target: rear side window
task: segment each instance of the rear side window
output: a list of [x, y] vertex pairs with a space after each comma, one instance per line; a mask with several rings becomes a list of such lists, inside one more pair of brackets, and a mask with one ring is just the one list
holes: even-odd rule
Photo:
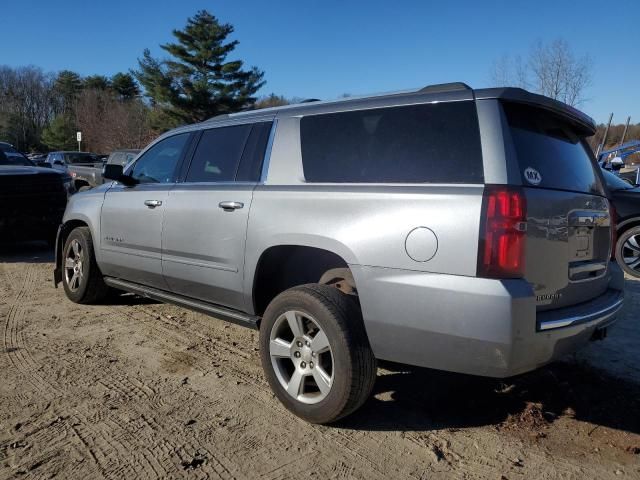
[[603, 190], [595, 170], [596, 166], [585, 139], [578, 134], [575, 127], [567, 120], [555, 114], [539, 108], [513, 103], [504, 103], [503, 106], [508, 120], [522, 178], [523, 185], [535, 187], [565, 190], [603, 195]]
[[251, 125], [239, 125], [237, 126], [214, 128], [203, 132], [195, 152], [185, 182], [213, 182], [234, 181], [243, 151], [251, 129]]
[[309, 116], [301, 119], [301, 137], [303, 168], [306, 182], [390, 183], [483, 183], [482, 158], [477, 116], [475, 105], [472, 101], [457, 102], [385, 108]]

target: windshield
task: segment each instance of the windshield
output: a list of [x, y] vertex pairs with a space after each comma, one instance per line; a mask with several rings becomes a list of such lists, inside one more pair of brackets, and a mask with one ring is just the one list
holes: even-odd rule
[[0, 165], [7, 166], [5, 165], [16, 166], [33, 166], [34, 164], [25, 157], [18, 152], [5, 153], [3, 147], [0, 151]]
[[603, 175], [608, 188], [612, 191], [621, 190], [632, 189], [634, 187], [619, 177], [608, 171], [603, 170]]
[[95, 163], [99, 161], [96, 155], [90, 153], [75, 152], [71, 153], [65, 153], [64, 156], [66, 164], [87, 163]]

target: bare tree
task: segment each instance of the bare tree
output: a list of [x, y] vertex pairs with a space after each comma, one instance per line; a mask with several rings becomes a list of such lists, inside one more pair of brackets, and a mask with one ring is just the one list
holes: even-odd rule
[[89, 89], [81, 92], [75, 105], [76, 123], [78, 127], [83, 133], [87, 148], [94, 151], [104, 153], [120, 148], [141, 148], [153, 138], [154, 134], [149, 126], [148, 117], [148, 107], [141, 101], [137, 99], [123, 101], [110, 91], [95, 89]]
[[545, 45], [540, 41], [533, 46], [526, 61], [518, 57], [512, 58], [508, 55], [504, 55], [494, 62], [490, 73], [492, 82], [496, 85], [505, 86], [514, 86], [531, 89], [536, 92], [564, 102], [575, 107], [584, 102], [586, 88], [591, 84], [592, 70], [592, 62], [588, 55], [578, 57], [572, 52], [568, 43], [562, 39], [557, 39]]
[[53, 117], [53, 75], [45, 74], [41, 69], [32, 66], [15, 68], [0, 65], [0, 127], [2, 135], [21, 149], [26, 149], [38, 141], [41, 131]]

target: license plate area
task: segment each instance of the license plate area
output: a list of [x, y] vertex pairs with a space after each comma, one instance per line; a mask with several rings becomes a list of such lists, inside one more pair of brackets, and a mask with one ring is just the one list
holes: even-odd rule
[[575, 210], [570, 213], [568, 220], [568, 239], [569, 281], [576, 282], [592, 280], [605, 275], [607, 269], [609, 253], [609, 219], [608, 212], [596, 211]]
[[569, 254], [570, 261], [579, 260], [577, 261], [593, 260], [594, 250], [593, 251], [594, 233], [595, 227], [569, 227], [569, 236], [568, 240]]

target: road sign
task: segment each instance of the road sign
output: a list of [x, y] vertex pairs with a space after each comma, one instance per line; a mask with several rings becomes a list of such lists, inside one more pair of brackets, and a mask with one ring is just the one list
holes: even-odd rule
[[83, 132], [79, 131], [77, 133], [77, 141], [80, 142], [82, 141], [82, 133]]

